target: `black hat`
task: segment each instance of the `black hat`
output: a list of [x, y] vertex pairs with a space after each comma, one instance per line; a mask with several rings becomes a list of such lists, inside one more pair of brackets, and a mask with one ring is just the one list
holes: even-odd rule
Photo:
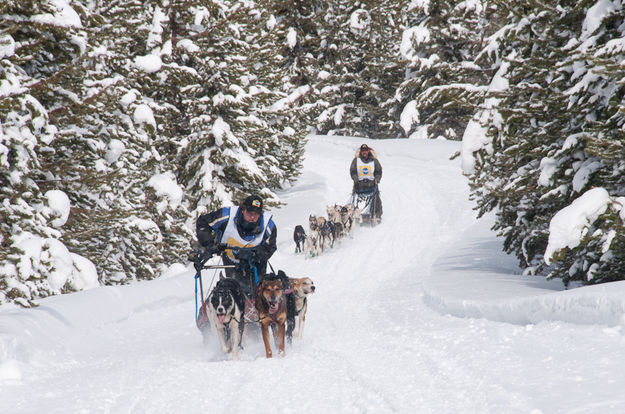
[[371, 149], [366, 145], [368, 144], [363, 144], [360, 146], [360, 150], [367, 150]]
[[255, 195], [250, 195], [244, 200], [243, 205], [247, 211], [254, 212], [256, 212], [260, 214], [263, 212], [263, 202], [261, 198], [259, 196]]

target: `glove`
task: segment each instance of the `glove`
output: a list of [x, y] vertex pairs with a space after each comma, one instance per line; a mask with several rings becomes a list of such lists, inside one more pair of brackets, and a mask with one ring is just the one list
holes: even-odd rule
[[216, 254], [219, 250], [217, 246], [211, 245], [207, 245], [209, 246], [203, 246], [200, 252], [199, 253], [199, 261], [203, 263], [207, 261]]
[[194, 263], [194, 267], [198, 272], [202, 270], [203, 266], [203, 265], [208, 258], [204, 260], [204, 248], [200, 248], [198, 249], [194, 249], [194, 251], [189, 255], [188, 260]]
[[233, 250], [234, 257], [241, 261], [247, 261], [251, 262], [255, 261], [256, 255], [256, 251], [255, 251], [251, 249], [240, 249], [236, 250]]

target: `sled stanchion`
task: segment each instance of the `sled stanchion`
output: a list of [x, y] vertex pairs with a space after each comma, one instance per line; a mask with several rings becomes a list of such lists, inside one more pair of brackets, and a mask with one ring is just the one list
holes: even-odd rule
[[201, 270], [198, 270], [195, 276], [195, 315], [196, 327], [198, 323], [198, 301], [197, 297], [198, 291], [198, 279], [199, 279], [201, 298], [202, 302], [203, 300], [203, 291], [201, 275]]
[[234, 268], [234, 265], [206, 265], [200, 262], [195, 262], [196, 268], [196, 273], [194, 277], [195, 281], [195, 315], [196, 327], [198, 323], [198, 278], [199, 280], [199, 285], [201, 306], [203, 306], [204, 300], [203, 288], [203, 284], [201, 272], [204, 269], [215, 269], [215, 273], [213, 276], [213, 280], [211, 280], [211, 285], [213, 284], [214, 278], [218, 269]]

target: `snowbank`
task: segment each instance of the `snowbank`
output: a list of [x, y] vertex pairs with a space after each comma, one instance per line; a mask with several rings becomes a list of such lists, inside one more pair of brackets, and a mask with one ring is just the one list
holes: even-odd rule
[[424, 301], [434, 309], [442, 313], [469, 318], [483, 318], [495, 321], [524, 325], [552, 321], [560, 321], [577, 324], [593, 324], [611, 326], [625, 326], [625, 281], [566, 290], [560, 279], [550, 281], [538, 276], [523, 276], [516, 264], [516, 259], [502, 252], [500, 242], [483, 222], [479, 222], [460, 236], [457, 242], [434, 263], [431, 275], [424, 280]]

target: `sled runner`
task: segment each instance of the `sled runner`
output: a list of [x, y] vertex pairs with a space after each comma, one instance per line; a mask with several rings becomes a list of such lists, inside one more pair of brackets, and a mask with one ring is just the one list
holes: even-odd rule
[[360, 210], [362, 219], [362, 223], [370, 226], [374, 226], [379, 223], [381, 219], [378, 216], [379, 207], [377, 204], [377, 200], [379, 196], [379, 190], [377, 185], [373, 187], [365, 189], [354, 189], [351, 198], [351, 202], [355, 208]]

